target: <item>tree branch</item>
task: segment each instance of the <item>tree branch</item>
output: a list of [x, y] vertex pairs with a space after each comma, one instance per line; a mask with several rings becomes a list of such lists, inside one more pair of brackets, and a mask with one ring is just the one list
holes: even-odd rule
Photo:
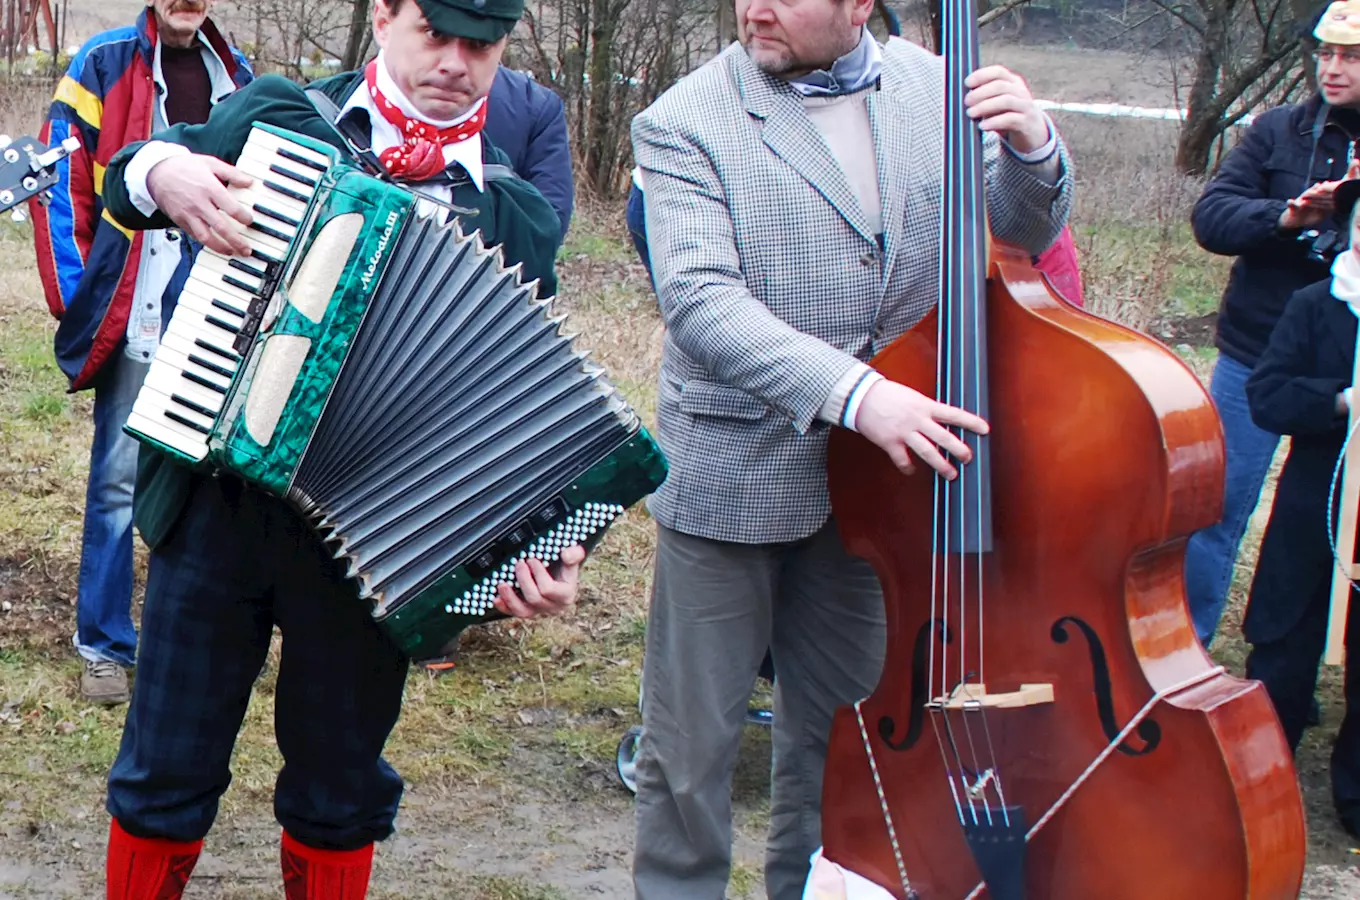
[[987, 12], [978, 17], [978, 26], [981, 27], [985, 26], [1015, 9], [1028, 4], [1032, 1], [1030, 0], [1006, 0], [1001, 5], [994, 7]]

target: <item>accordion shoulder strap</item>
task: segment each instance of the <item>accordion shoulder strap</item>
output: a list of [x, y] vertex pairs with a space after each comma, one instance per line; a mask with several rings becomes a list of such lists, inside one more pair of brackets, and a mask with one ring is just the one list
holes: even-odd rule
[[341, 121], [340, 116], [340, 108], [331, 98], [319, 90], [308, 88], [305, 93], [314, 106], [331, 127], [335, 130], [370, 173], [380, 177], [386, 177], [386, 173], [376, 156], [372, 153], [369, 138], [363, 127], [357, 127], [357, 122], [352, 119]]
[[327, 121], [334, 124], [338, 121], [340, 114], [340, 107], [328, 96], [315, 88], [309, 88], [304, 91], [309, 99]]

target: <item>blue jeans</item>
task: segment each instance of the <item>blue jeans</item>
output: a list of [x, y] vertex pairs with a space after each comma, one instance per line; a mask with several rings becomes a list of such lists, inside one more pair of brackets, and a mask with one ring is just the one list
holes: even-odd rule
[[131, 617], [133, 578], [133, 494], [139, 443], [122, 430], [150, 364], [136, 361], [119, 353], [108, 362], [109, 370], [94, 389], [94, 434], [91, 451], [78, 585], [77, 628], [74, 642], [81, 656], [89, 660], [109, 660], [131, 668], [135, 660], [137, 636]]
[[652, 276], [652, 270], [647, 241], [645, 219], [645, 196], [635, 183], [631, 187], [626, 212], [626, 222], [632, 242], [641, 262]]
[[1281, 437], [1256, 427], [1251, 418], [1244, 387], [1252, 369], [1220, 353], [1211, 380], [1210, 393], [1222, 422], [1225, 441], [1225, 487], [1222, 517], [1218, 523], [1195, 533], [1188, 542], [1185, 571], [1187, 598], [1197, 635], [1205, 647], [1209, 646], [1217, 629], [1232, 581], [1239, 545], [1258, 501], [1261, 489]]

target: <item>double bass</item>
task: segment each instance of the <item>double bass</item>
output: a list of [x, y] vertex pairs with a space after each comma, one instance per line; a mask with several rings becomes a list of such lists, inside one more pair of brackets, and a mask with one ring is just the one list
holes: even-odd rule
[[873, 693], [834, 716], [823, 785], [823, 856], [880, 885], [900, 900], [1293, 900], [1300, 892], [1305, 854], [1305, 818], [1290, 749], [1262, 684], [1233, 677], [1211, 660], [1195, 637], [1185, 601], [1182, 564], [1187, 536], [1218, 519], [1222, 506], [1224, 454], [1221, 426], [1211, 401], [1193, 373], [1164, 345], [1060, 300], [1021, 251], [990, 239], [985, 218], [982, 133], [964, 112], [964, 79], [979, 63], [974, 0], [943, 0], [945, 159], [939, 306], [871, 362], [885, 376], [989, 421], [987, 436], [960, 433], [973, 455], [950, 481], [923, 466], [904, 476], [883, 451], [851, 431], [832, 434], [827, 465], [833, 512], [847, 551], [870, 562], [882, 584], [887, 622], [886, 664]]

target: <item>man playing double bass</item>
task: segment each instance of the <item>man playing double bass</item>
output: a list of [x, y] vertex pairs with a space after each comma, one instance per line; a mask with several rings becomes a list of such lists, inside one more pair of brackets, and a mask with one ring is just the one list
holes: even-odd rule
[[[746, 703], [766, 648], [772, 647], [776, 677], [773, 789], [765, 887], [773, 900], [802, 897], [811, 855], [819, 845], [822, 771], [833, 710], [868, 694], [879, 675], [884, 651], [884, 609], [878, 581], [867, 564], [845, 554], [831, 519], [824, 464], [830, 427], [855, 428], [906, 470], [921, 461], [951, 476], [968, 451], [946, 426], [985, 431], [984, 421], [877, 376], [865, 362], [923, 317], [938, 302], [944, 84], [941, 59], [903, 40], [879, 44], [867, 30], [873, 0], [736, 0], [740, 42], [677, 84], [632, 123], [635, 154], [644, 177], [649, 251], [667, 330], [659, 385], [658, 435], [671, 465], [669, 478], [649, 503], [660, 530], [644, 667], [634, 880], [638, 900], [709, 900], [723, 896], [730, 868], [732, 778]], [[1037, 107], [1022, 79], [1001, 67], [984, 67], [968, 78], [968, 109], [984, 130], [988, 210], [993, 233], [1037, 255], [1050, 245], [1066, 223], [1073, 188], [1066, 152], [1053, 124]]]

